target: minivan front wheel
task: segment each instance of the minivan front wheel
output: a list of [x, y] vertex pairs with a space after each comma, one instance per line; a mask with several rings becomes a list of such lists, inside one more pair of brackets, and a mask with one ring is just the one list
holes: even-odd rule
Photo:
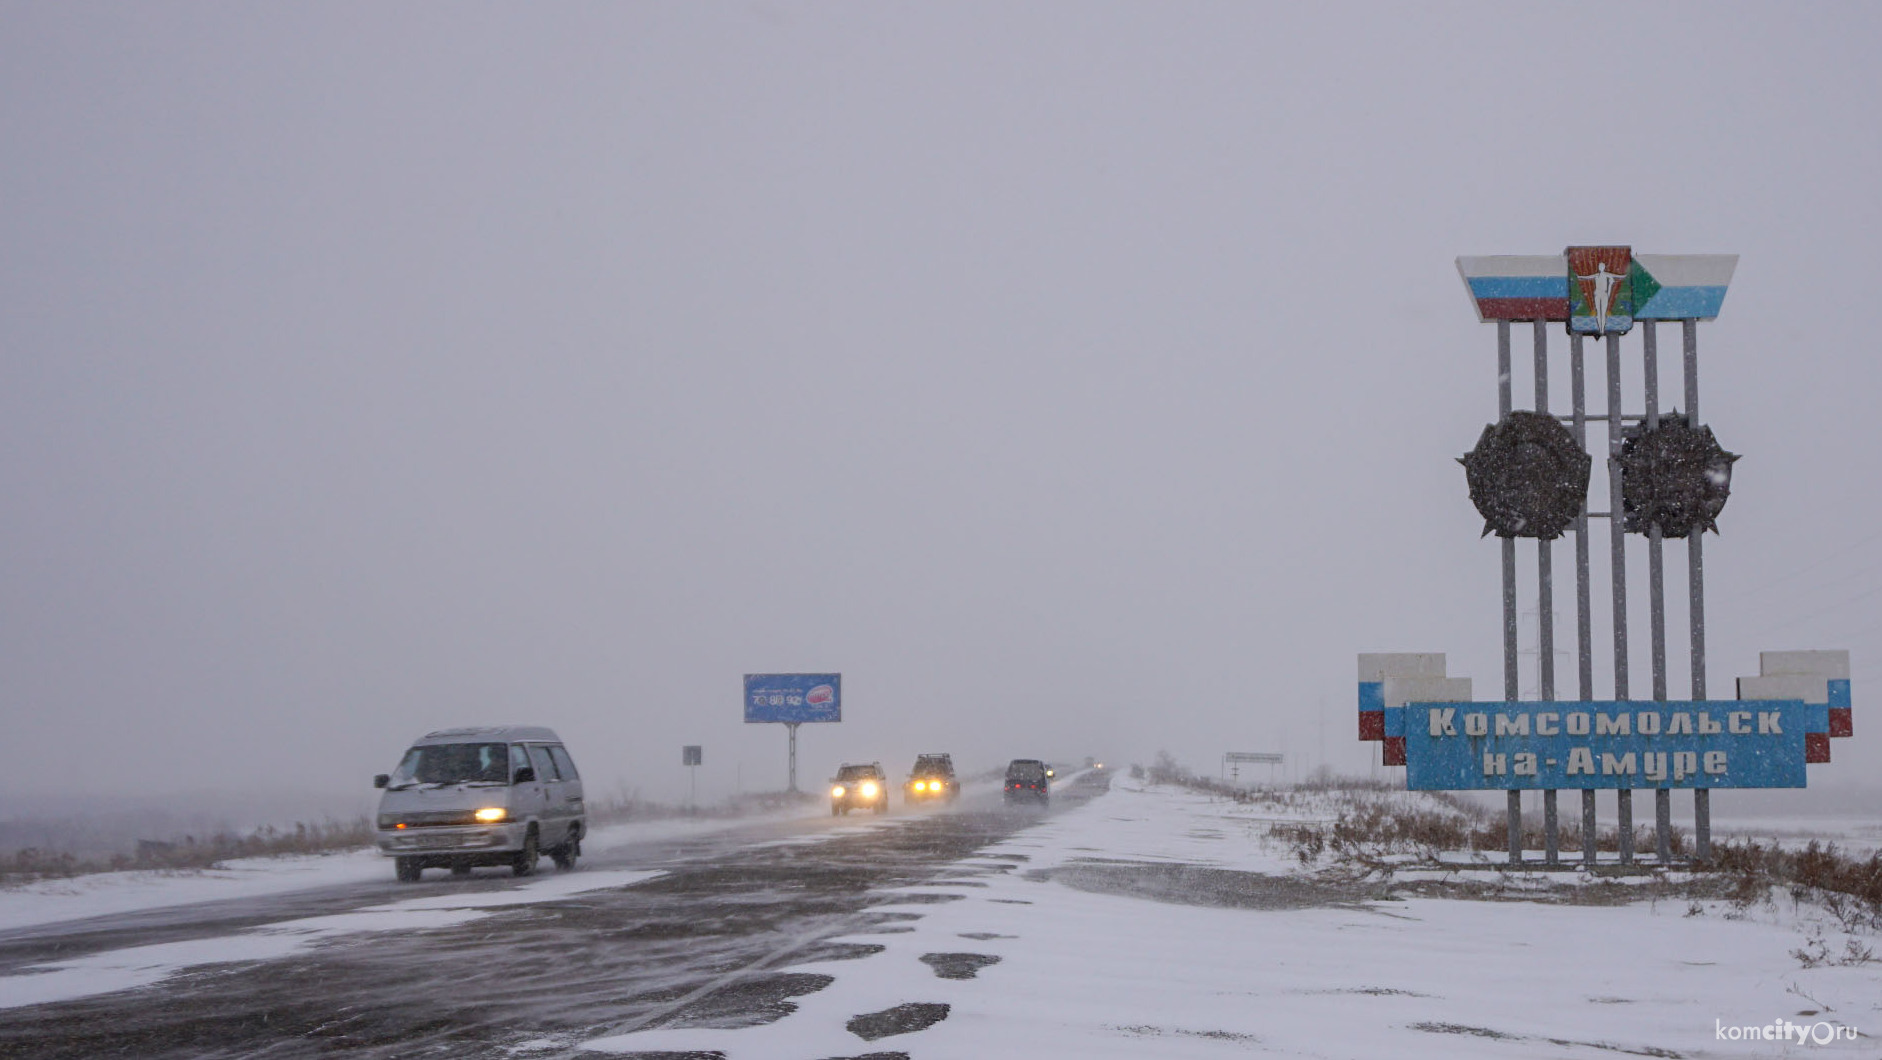
[[540, 857], [539, 838], [537, 830], [532, 826], [526, 834], [523, 849], [514, 855], [512, 865], [513, 875], [520, 877], [533, 875]]
[[400, 882], [409, 883], [419, 881], [422, 875], [422, 868], [419, 860], [415, 857], [400, 856], [395, 858], [395, 877]]
[[552, 849], [550, 853], [555, 867], [560, 871], [570, 871], [574, 869], [580, 854], [580, 840], [578, 834], [571, 834], [562, 846]]

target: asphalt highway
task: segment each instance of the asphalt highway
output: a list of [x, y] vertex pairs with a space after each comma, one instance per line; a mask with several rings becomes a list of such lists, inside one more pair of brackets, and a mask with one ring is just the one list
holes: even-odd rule
[[[974, 852], [1040, 820], [1040, 811], [1004, 809], [997, 791], [968, 793], [953, 807], [904, 809], [898, 802], [885, 827], [848, 835], [857, 818], [810, 817], [611, 849], [583, 859], [577, 874], [617, 869], [660, 869], [663, 875], [648, 881], [498, 911], [453, 927], [343, 935], [279, 959], [207, 966], [174, 975], [153, 986], [46, 1005], [0, 1010], [0, 1058], [503, 1057], [555, 1054], [517, 1048], [552, 1038], [560, 1043], [651, 1026], [740, 1026], [772, 1020], [790, 1011], [791, 998], [822, 988], [823, 977], [790, 972], [795, 964], [863, 956], [874, 948], [828, 942], [835, 937], [894, 930], [906, 913], [907, 896], [884, 896], [883, 889], [956, 880], [969, 887], [974, 870], [949, 866]], [[511, 889], [531, 881], [489, 869], [467, 879], [430, 871], [419, 884], [396, 884], [388, 863], [384, 880], [255, 899], [197, 904], [0, 933], [0, 974], [17, 974], [31, 965], [162, 942], [212, 939], [298, 918], [329, 917], [423, 896]], [[1059, 812], [1105, 790], [1102, 773], [1065, 779], [1047, 813]], [[905, 904], [896, 912], [871, 912], [891, 900]]]

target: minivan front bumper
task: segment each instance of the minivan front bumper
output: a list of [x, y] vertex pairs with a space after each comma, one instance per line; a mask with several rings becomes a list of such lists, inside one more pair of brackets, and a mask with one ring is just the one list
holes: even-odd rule
[[391, 856], [515, 852], [523, 849], [528, 824], [520, 822], [460, 827], [428, 827], [376, 830], [376, 841], [382, 853]]

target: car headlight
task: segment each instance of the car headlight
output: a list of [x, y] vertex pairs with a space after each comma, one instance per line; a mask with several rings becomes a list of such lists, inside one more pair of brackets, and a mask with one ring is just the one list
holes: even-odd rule
[[925, 782], [919, 781], [915, 781], [912, 786], [914, 790], [918, 792], [926, 790], [926, 786]]
[[833, 798], [841, 798], [846, 794], [846, 790], [842, 785], [832, 787], [831, 794]]
[[477, 821], [483, 823], [497, 823], [508, 819], [509, 814], [507, 808], [497, 807], [485, 807], [477, 810], [474, 815]]
[[879, 789], [875, 783], [871, 782], [865, 782], [860, 789], [860, 794], [865, 798], [873, 798], [877, 794]]

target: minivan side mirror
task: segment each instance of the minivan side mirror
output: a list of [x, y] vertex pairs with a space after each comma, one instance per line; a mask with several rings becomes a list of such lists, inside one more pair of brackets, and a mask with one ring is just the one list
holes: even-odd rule
[[380, 789], [387, 788], [389, 781], [389, 774], [377, 774], [373, 780], [373, 786]]
[[512, 784], [520, 784], [534, 782], [537, 778], [535, 768], [526, 766], [516, 770], [513, 776]]

